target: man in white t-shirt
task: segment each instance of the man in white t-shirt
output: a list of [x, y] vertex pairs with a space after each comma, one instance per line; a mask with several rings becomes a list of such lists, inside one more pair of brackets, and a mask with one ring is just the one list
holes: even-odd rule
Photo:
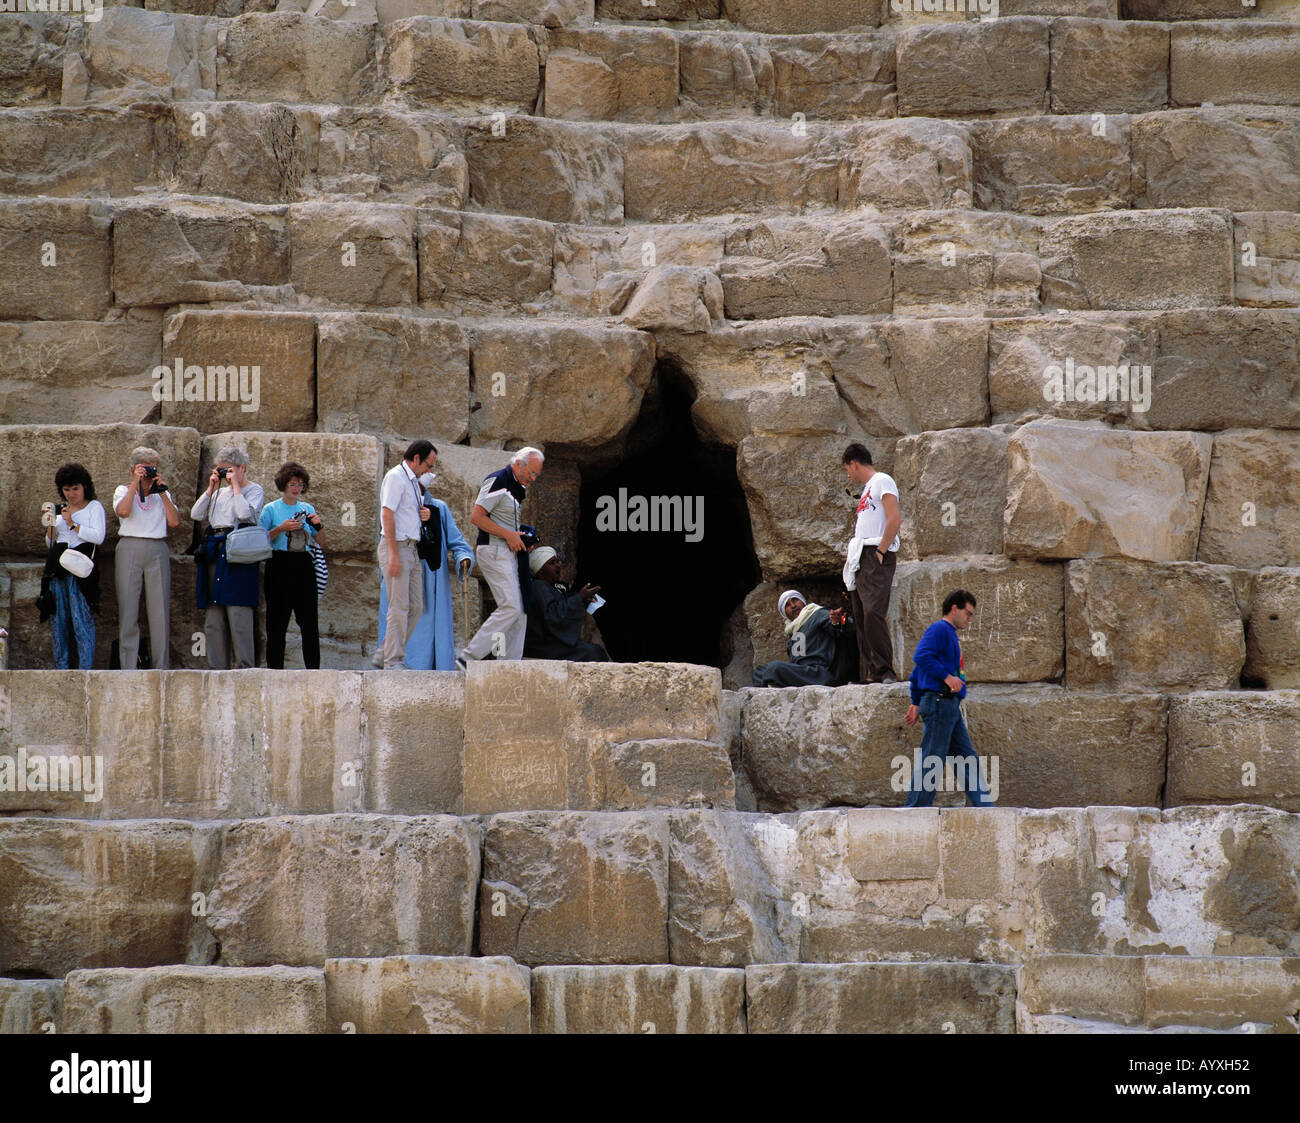
[[428, 439], [418, 439], [408, 446], [400, 463], [386, 473], [381, 486], [381, 536], [378, 548], [379, 571], [387, 593], [387, 611], [384, 640], [378, 651], [379, 662], [386, 669], [406, 669], [405, 654], [407, 641], [423, 612], [423, 567], [417, 552], [422, 523], [431, 517], [430, 509], [424, 506], [419, 477], [436, 464], [437, 450]]
[[859, 648], [861, 679], [868, 683], [891, 683], [897, 681], [893, 671], [892, 646], [886, 620], [896, 565], [901, 517], [897, 485], [892, 477], [874, 469], [870, 452], [863, 444], [854, 441], [844, 452], [842, 460], [850, 481], [864, 486], [857, 507], [854, 534], [848, 549], [844, 571], [845, 584], [851, 595]]

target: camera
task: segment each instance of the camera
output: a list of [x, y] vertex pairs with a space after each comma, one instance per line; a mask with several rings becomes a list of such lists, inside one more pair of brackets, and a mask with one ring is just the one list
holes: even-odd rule
[[54, 506], [54, 512], [56, 516], [62, 514], [67, 505], [66, 503], [56, 503]]
[[159, 473], [158, 467], [147, 465], [144, 468], [144, 476], [148, 479], [155, 479]]
[[537, 546], [541, 543], [541, 538], [535, 527], [527, 524], [519, 525], [518, 531], [524, 546], [527, 549]]
[[323, 529], [323, 521], [319, 525], [313, 524], [309, 524], [309, 519], [311, 512], [304, 510], [295, 512], [293, 517], [302, 522], [304, 526], [313, 525], [313, 529], [318, 531]]
[[227, 476], [230, 469], [226, 467], [219, 467], [217, 470], [218, 479], [225, 479]]

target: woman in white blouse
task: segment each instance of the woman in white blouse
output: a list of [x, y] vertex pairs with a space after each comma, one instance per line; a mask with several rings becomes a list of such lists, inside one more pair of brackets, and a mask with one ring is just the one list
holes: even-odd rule
[[55, 667], [70, 670], [72, 649], [75, 645], [77, 669], [89, 669], [93, 666], [96, 637], [94, 615], [99, 606], [98, 566], [85, 578], [79, 578], [58, 563], [58, 556], [70, 548], [91, 556], [106, 537], [106, 517], [104, 507], [96, 498], [93, 483], [87, 470], [81, 464], [69, 463], [59, 468], [55, 475], [55, 485], [64, 502], [58, 506], [49, 505], [46, 514], [46, 540], [50, 550], [43, 579], [42, 600], [52, 611], [52, 644]]

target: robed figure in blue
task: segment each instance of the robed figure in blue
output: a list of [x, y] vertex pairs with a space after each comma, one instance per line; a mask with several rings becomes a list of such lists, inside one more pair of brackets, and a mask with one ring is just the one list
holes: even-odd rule
[[[424, 492], [424, 501], [441, 521], [443, 549], [439, 568], [434, 572], [424, 560], [417, 561], [424, 571], [424, 610], [406, 644], [405, 666], [414, 670], [455, 670], [454, 619], [453, 583], [459, 579], [448, 564], [447, 554], [451, 554], [455, 571], [466, 572], [473, 563], [473, 552], [461, 533], [445, 502], [434, 498], [426, 488]], [[382, 644], [386, 628], [387, 606], [386, 580], [381, 585], [378, 643]]]

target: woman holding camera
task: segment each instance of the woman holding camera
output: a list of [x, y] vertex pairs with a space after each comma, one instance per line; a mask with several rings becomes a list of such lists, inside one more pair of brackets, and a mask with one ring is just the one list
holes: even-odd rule
[[[106, 516], [103, 506], [95, 497], [95, 490], [89, 472], [80, 464], [68, 463], [59, 468], [55, 475], [55, 487], [64, 502], [45, 505], [46, 540], [49, 550], [44, 571], [39, 605], [42, 621], [52, 616], [52, 643], [55, 666], [59, 669], [71, 669], [71, 640], [76, 645], [77, 669], [92, 669], [97, 632], [93, 616], [99, 609], [99, 571], [97, 566], [87, 567], [97, 545], [103, 543], [106, 535]], [[76, 562], [76, 570], [60, 562], [63, 554], [70, 550], [86, 555], [86, 559]]]
[[263, 487], [246, 479], [247, 453], [233, 445], [220, 449], [206, 489], [193, 506], [190, 516], [197, 521], [207, 518], [208, 527], [196, 558], [199, 564], [196, 591], [198, 607], [206, 610], [205, 633], [209, 666], [214, 669], [227, 669], [233, 660], [235, 668], [255, 667], [254, 612], [258, 602], [260, 563], [237, 564], [226, 560], [226, 538], [239, 525], [256, 523], [264, 503]]
[[315, 570], [308, 547], [314, 541], [319, 542], [323, 524], [313, 505], [301, 499], [311, 482], [307, 470], [297, 462], [287, 462], [276, 475], [275, 484], [282, 497], [264, 507], [259, 520], [271, 539], [272, 556], [266, 561], [265, 580], [267, 646], [266, 665], [272, 669], [283, 669], [286, 635], [291, 613], [295, 617], [301, 633], [304, 667], [317, 670], [320, 665], [317, 604], [318, 600]]
[[170, 609], [170, 559], [166, 539], [169, 529], [178, 526], [180, 517], [165, 481], [159, 477], [159, 452], [141, 445], [131, 451], [129, 480], [116, 488], [112, 505], [119, 520], [119, 540], [116, 548], [115, 571], [119, 616], [119, 665], [128, 671], [137, 669], [139, 642], [139, 605], [142, 588], [145, 596], [152, 651], [152, 666], [157, 669], [169, 669]]

